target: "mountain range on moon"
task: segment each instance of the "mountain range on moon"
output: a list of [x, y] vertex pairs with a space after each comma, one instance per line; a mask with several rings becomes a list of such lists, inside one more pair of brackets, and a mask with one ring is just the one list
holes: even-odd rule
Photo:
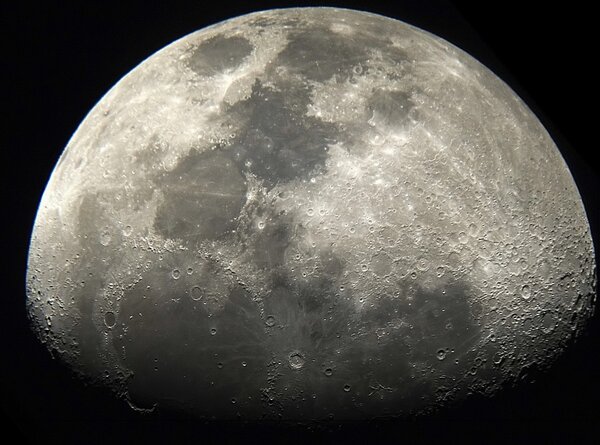
[[187, 411], [204, 418], [315, 420], [407, 415], [430, 410], [474, 393], [491, 394], [526, 375], [530, 369], [547, 367], [591, 316], [595, 286], [593, 250], [586, 218], [576, 187], [556, 147], [535, 116], [506, 85], [476, 61], [441, 39], [402, 23], [371, 14], [328, 8], [266, 11], [234, 19], [187, 36], [149, 58], [108, 92], [80, 126], [60, 159], [42, 199], [32, 239], [28, 277], [28, 308], [37, 335], [62, 359], [84, 375], [111, 388], [139, 409], [163, 408]]

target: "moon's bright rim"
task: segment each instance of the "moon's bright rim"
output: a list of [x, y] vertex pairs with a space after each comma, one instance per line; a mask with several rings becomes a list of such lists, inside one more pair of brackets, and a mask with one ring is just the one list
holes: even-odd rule
[[441, 39], [403, 23], [372, 14], [331, 8], [302, 8], [256, 13], [223, 22], [180, 39], [149, 58], [112, 88], [83, 121], [59, 160], [42, 198], [32, 237], [27, 283], [29, 313], [40, 338], [79, 371], [112, 387], [143, 408], [159, 404], [219, 418], [358, 418], [414, 412], [472, 392], [491, 393], [526, 374], [531, 367], [547, 367], [591, 315], [595, 290], [594, 251], [582, 202], [566, 165], [545, 129], [512, 90], [474, 59]]

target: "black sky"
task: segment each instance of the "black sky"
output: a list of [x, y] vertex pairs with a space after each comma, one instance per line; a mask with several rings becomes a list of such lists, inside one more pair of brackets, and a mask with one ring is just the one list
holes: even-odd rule
[[596, 316], [586, 336], [566, 353], [549, 374], [539, 376], [535, 384], [507, 391], [493, 401], [474, 400], [430, 421], [381, 426], [375, 431], [371, 426], [357, 425], [336, 432], [313, 435], [297, 430], [292, 436], [275, 428], [249, 429], [232, 426], [201, 426], [192, 421], [154, 416], [141, 417], [96, 388], [85, 388], [49, 356], [28, 331], [24, 307], [24, 281], [28, 241], [37, 206], [47, 180], [63, 148], [86, 114], [110, 87], [145, 58], [172, 41], [205, 26], [246, 12], [285, 6], [333, 5], [365, 10], [397, 18], [438, 35], [470, 53], [506, 81], [536, 113], [552, 135], [570, 167], [582, 195], [598, 248], [598, 163], [594, 153], [597, 137], [597, 74], [592, 67], [597, 57], [592, 13], [583, 6], [545, 2], [535, 6], [513, 1], [490, 1], [469, 3], [444, 1], [252, 2], [219, 1], [210, 6], [201, 1], [109, 1], [17, 2], [2, 7], [4, 37], [3, 72], [9, 77], [3, 92], [3, 140], [5, 209], [3, 213], [4, 233], [9, 250], [4, 278], [11, 284], [4, 297], [8, 304], [0, 311], [2, 334], [7, 349], [0, 366], [1, 416], [7, 432], [14, 431], [23, 443], [133, 443], [176, 442], [229, 443], [248, 440], [248, 434], [260, 434], [264, 443], [301, 440], [357, 443], [366, 439], [418, 440], [450, 438], [452, 443], [534, 440], [545, 439], [545, 443], [581, 442], [582, 438], [593, 440], [598, 431], [600, 392], [600, 324]]

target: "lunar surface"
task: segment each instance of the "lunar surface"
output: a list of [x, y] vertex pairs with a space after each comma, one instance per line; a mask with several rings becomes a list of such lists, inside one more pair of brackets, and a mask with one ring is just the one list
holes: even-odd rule
[[71, 139], [54, 170], [41, 201], [31, 240], [27, 279], [28, 311], [33, 329], [49, 350], [82, 376], [113, 391], [138, 410], [178, 410], [209, 419], [317, 421], [323, 419], [365, 419], [426, 413], [472, 394], [490, 395], [548, 366], [581, 331], [593, 312], [596, 282], [592, 240], [582, 202], [564, 160], [540, 122], [508, 86], [477, 61], [444, 40], [401, 22], [368, 13], [328, 8], [301, 8], [259, 12], [223, 22], [182, 38], [147, 59], [115, 85], [90, 112]]

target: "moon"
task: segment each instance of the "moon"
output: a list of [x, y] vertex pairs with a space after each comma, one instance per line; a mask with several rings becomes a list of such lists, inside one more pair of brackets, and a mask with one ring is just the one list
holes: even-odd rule
[[594, 310], [596, 278], [593, 246], [585, 210], [571, 175], [554, 142], [532, 112], [506, 84], [472, 57], [440, 38], [399, 21], [370, 13], [334, 8], [293, 8], [259, 12], [228, 20], [186, 36], [157, 52], [120, 80], [89, 113], [67, 145], [50, 178], [40, 204], [31, 239], [27, 277], [27, 306], [32, 328], [49, 350], [85, 379], [104, 386], [138, 410], [179, 410], [206, 419], [318, 421], [422, 415], [477, 394], [491, 396], [549, 366], [585, 327]]

